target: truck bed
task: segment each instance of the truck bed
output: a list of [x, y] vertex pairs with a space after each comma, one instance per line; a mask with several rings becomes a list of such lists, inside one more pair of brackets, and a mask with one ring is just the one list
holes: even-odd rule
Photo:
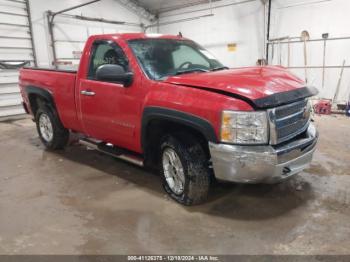
[[26, 66], [22, 68], [25, 69], [33, 70], [48, 71], [60, 72], [67, 73], [77, 73], [77, 69], [76, 68], [64, 66], [60, 67], [60, 66], [56, 68], [54, 67], [40, 67]]
[[52, 95], [56, 105], [55, 105], [63, 125], [67, 127], [79, 129], [79, 122], [77, 118], [77, 111], [75, 101], [75, 93], [76, 71], [75, 70], [47, 68], [25, 67], [20, 70], [20, 87], [25, 103], [27, 96], [27, 91], [28, 87], [32, 88], [36, 88], [48, 91]]

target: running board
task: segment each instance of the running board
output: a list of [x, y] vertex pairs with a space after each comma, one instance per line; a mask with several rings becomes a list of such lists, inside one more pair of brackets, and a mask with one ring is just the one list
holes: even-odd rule
[[144, 162], [143, 158], [140, 157], [131, 153], [129, 153], [125, 150], [117, 148], [113, 146], [110, 146], [102, 142], [96, 140], [84, 139], [79, 139], [79, 144], [86, 146], [89, 148], [93, 149], [119, 159], [129, 162], [138, 166], [142, 167], [144, 166]]

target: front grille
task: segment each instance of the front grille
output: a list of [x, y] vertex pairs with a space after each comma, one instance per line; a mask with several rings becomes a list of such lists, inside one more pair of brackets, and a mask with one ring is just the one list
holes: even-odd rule
[[284, 117], [289, 116], [296, 113], [307, 106], [307, 100], [302, 100], [302, 101], [279, 107], [278, 106], [275, 110], [276, 118], [279, 119]]
[[291, 104], [279, 107], [273, 109], [269, 112], [271, 127], [271, 144], [278, 144], [286, 141], [304, 132], [307, 128], [309, 124], [310, 118], [310, 109], [307, 100], [303, 100]]

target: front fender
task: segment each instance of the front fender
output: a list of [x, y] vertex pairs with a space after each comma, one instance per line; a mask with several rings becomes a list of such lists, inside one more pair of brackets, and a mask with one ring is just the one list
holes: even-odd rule
[[201, 133], [207, 140], [209, 142], [217, 143], [217, 138], [214, 127], [206, 120], [197, 116], [177, 110], [159, 107], [150, 106], [145, 108], [143, 112], [142, 121], [141, 134], [142, 132], [142, 147], [145, 148], [147, 131], [147, 127], [149, 123], [153, 120], [164, 120], [183, 125], [187, 126]]

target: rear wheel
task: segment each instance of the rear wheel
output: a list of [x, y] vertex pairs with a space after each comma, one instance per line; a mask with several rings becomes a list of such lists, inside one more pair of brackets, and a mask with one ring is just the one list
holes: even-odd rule
[[161, 168], [163, 179], [163, 184], [166, 191], [170, 196], [178, 202], [185, 205], [193, 205], [202, 203], [207, 199], [210, 183], [210, 174], [206, 155], [200, 143], [193, 137], [186, 134], [172, 136], [168, 135], [163, 138], [161, 146]]
[[36, 115], [36, 124], [38, 133], [41, 140], [47, 149], [52, 149], [52, 150], [64, 148], [68, 142], [69, 136], [69, 131], [63, 127], [58, 117], [56, 112], [48, 106], [44, 105], [37, 110]]

